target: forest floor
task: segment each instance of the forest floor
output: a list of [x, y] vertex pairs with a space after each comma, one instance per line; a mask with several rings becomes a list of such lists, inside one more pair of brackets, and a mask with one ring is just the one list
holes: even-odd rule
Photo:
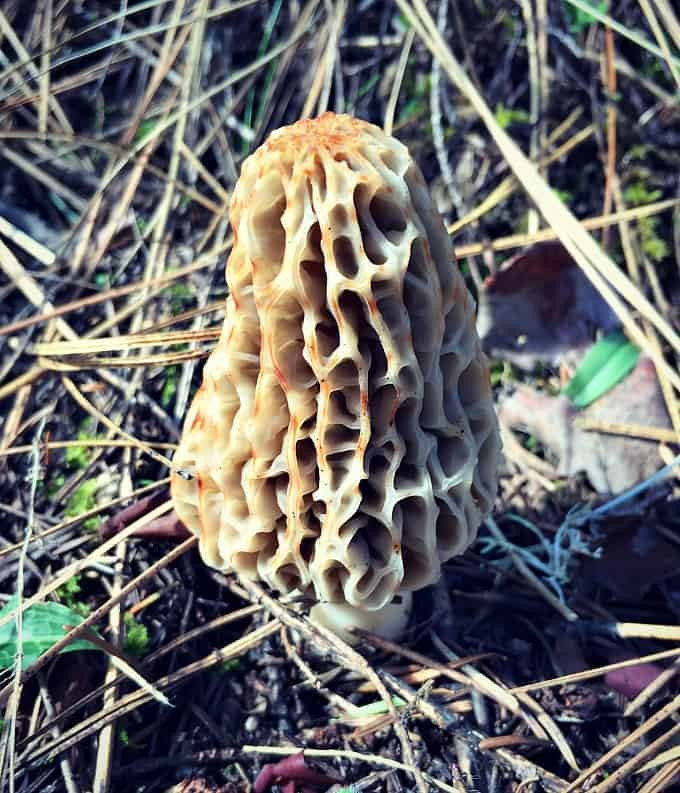
[[[4, 1], [0, 6], [0, 603], [0, 791], [130, 792], [303, 791], [661, 791], [679, 779], [680, 490], [676, 476], [680, 435], [680, 17], [669, 0], [599, 3], [590, 14], [581, 0], [435, 0], [317, 0]], [[367, 637], [356, 650], [320, 633], [306, 620], [305, 604], [280, 600], [263, 586], [204, 566], [193, 538], [161, 518], [169, 512], [168, 467], [187, 409], [224, 318], [226, 260], [232, 243], [227, 207], [242, 162], [275, 128], [324, 111], [348, 112], [386, 128], [410, 148], [451, 234], [459, 266], [475, 298], [503, 434], [504, 456], [495, 511], [468, 552], [446, 563], [441, 583], [416, 595], [415, 624], [398, 645]]]

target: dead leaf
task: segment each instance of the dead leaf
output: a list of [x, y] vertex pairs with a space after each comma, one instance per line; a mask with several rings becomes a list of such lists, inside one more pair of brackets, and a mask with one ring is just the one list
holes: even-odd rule
[[521, 429], [536, 437], [558, 461], [558, 473], [563, 476], [571, 476], [584, 471], [594, 489], [602, 493], [617, 493], [625, 490], [653, 474], [661, 465], [657, 442], [584, 430], [575, 424], [575, 417], [580, 416], [601, 422], [659, 427], [669, 427], [670, 423], [652, 360], [642, 356], [636, 367], [629, 376], [586, 409], [579, 412], [566, 397], [546, 395], [527, 386], [519, 386], [511, 397], [501, 402], [498, 415], [510, 428]]
[[[99, 528], [101, 539], [107, 539], [116, 534], [168, 499], [167, 489], [162, 491], [140, 499], [134, 502], [103, 522]], [[150, 522], [134, 532], [133, 536], [151, 539], [176, 539], [182, 541], [191, 536], [189, 531], [179, 519], [174, 510], [169, 513]]]
[[614, 530], [610, 531], [607, 523], [600, 524], [599, 529], [606, 536], [597, 543], [602, 549], [601, 558], [583, 557], [580, 566], [580, 574], [583, 579], [599, 586], [603, 585], [622, 598], [633, 598], [638, 601], [653, 586], [669, 577], [676, 575], [680, 569], [680, 548], [662, 537], [647, 523], [640, 524], [637, 520], [627, 522], [618, 517], [610, 522]]
[[574, 364], [593, 341], [597, 330], [609, 331], [619, 327], [618, 320], [608, 305], [560, 243], [551, 241], [536, 244], [506, 262], [500, 270], [486, 280], [484, 291], [480, 294], [477, 327], [485, 350], [488, 354], [508, 360], [524, 369], [531, 370], [538, 360], [557, 366], [561, 363]]
[[340, 781], [336, 778], [315, 771], [306, 764], [303, 751], [291, 755], [276, 763], [269, 763], [263, 766], [254, 783], [253, 787], [254, 793], [267, 793], [274, 784], [282, 785], [286, 793], [293, 793], [311, 790], [315, 787], [328, 787]]
[[633, 699], [652, 682], [656, 679], [663, 669], [657, 665], [649, 663], [642, 663], [632, 666], [626, 667], [612, 671], [606, 674], [604, 680], [606, 685], [629, 699]]

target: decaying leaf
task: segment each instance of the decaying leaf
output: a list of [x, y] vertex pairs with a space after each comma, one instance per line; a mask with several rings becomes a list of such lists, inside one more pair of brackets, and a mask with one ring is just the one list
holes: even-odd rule
[[610, 672], [605, 675], [604, 681], [607, 686], [620, 693], [628, 699], [632, 699], [654, 681], [663, 670], [659, 665], [648, 663], [641, 663], [636, 665], [622, 668]]
[[276, 763], [269, 763], [264, 766], [258, 775], [253, 786], [254, 793], [267, 793], [275, 783], [280, 785], [292, 793], [296, 793], [321, 787], [325, 788], [339, 782], [340, 780], [314, 770], [306, 764], [303, 751], [291, 755]]
[[480, 294], [477, 327], [486, 353], [511, 361], [522, 369], [532, 369], [537, 360], [556, 365], [562, 362], [575, 363], [594, 339], [598, 329], [606, 332], [617, 328], [619, 323], [609, 306], [560, 243], [552, 241], [536, 244], [506, 262], [500, 271], [487, 279], [484, 291]]
[[619, 493], [653, 474], [661, 465], [656, 442], [583, 430], [574, 422], [578, 415], [601, 422], [620, 424], [635, 424], [662, 428], [671, 426], [652, 360], [642, 357], [633, 371], [626, 379], [583, 411], [578, 411], [565, 396], [551, 397], [526, 386], [520, 386], [511, 397], [502, 402], [499, 408], [499, 416], [511, 428], [524, 430], [535, 436], [558, 461], [558, 472], [566, 477], [584, 471], [593, 487], [598, 492]]
[[638, 517], [627, 521], [619, 517], [600, 525], [599, 529], [605, 536], [599, 543], [603, 553], [598, 557], [583, 557], [580, 566], [580, 573], [583, 579], [599, 586], [603, 585], [622, 598], [631, 597], [641, 599], [651, 587], [668, 578], [676, 575], [680, 569], [680, 548], [660, 535], [645, 519], [640, 523]]

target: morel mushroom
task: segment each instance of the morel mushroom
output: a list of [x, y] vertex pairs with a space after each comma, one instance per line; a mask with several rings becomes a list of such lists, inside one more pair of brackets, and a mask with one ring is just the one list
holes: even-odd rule
[[367, 627], [385, 635], [399, 633], [408, 614], [411, 593], [439, 579], [441, 563], [466, 550], [495, 498], [500, 444], [487, 367], [476, 332], [473, 301], [455, 265], [451, 243], [428, 194], [423, 177], [404, 146], [373, 125], [345, 115], [327, 114], [277, 130], [244, 164], [229, 207], [234, 243], [225, 272], [229, 289], [223, 332], [204, 369], [203, 383], [190, 406], [175, 463], [193, 476], [172, 476], [172, 494], [179, 518], [199, 537], [200, 552], [207, 565], [260, 579], [283, 594], [295, 589], [317, 601], [311, 615], [342, 632], [342, 625]]

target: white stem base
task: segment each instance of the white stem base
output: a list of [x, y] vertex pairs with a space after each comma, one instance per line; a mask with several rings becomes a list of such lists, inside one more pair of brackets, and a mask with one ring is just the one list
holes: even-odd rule
[[318, 603], [310, 609], [310, 619], [331, 630], [350, 645], [356, 645], [362, 638], [350, 630], [354, 627], [365, 630], [387, 639], [398, 639], [407, 627], [411, 615], [413, 598], [409, 591], [394, 596], [393, 600], [380, 610], [367, 610], [345, 604], [329, 603]]

